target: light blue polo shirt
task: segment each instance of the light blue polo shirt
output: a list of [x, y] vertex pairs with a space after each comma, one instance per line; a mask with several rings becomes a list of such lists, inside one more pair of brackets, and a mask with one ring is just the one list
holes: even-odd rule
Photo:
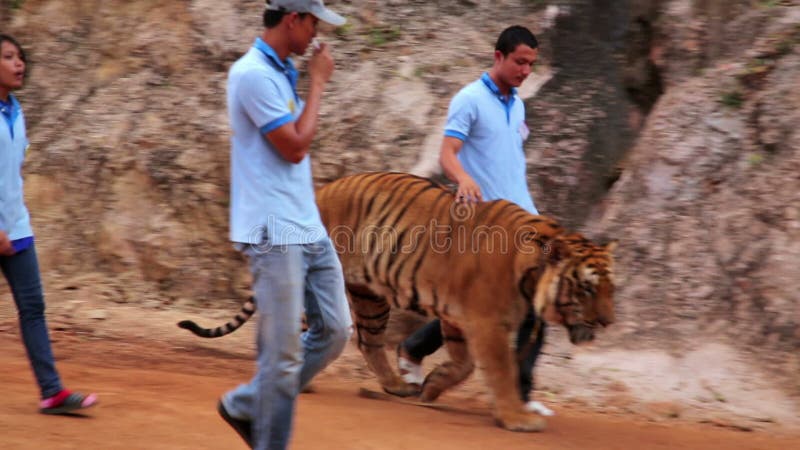
[[29, 143], [26, 134], [25, 120], [19, 103], [13, 95], [9, 95], [9, 102], [0, 102], [0, 227], [8, 236], [17, 251], [21, 250], [29, 246], [33, 235], [29, 213], [24, 203], [23, 182], [21, 171], [25, 156]]
[[264, 135], [287, 123], [296, 121], [303, 111], [304, 103], [296, 93], [297, 73], [290, 58], [282, 62], [272, 48], [259, 38], [248, 52], [233, 64], [229, 73], [227, 89], [227, 104], [232, 131], [231, 172], [230, 239], [235, 242], [254, 244], [265, 243], [265, 237], [270, 245], [304, 244], [318, 241], [327, 236], [315, 200], [309, 155], [296, 165], [284, 159]]
[[533, 214], [538, 214], [527, 186], [526, 163], [523, 147], [528, 131], [525, 121], [525, 107], [514, 88], [508, 98], [504, 97], [488, 74], [484, 73], [481, 78], [464, 87], [451, 101], [445, 128], [445, 135], [457, 138], [463, 141], [463, 145], [457, 156], [464, 169], [479, 185], [484, 200], [506, 199], [515, 203]]

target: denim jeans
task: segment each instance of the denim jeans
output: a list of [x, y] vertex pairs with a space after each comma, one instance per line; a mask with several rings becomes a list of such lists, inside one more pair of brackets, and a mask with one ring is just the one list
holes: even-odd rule
[[51, 397], [62, 390], [62, 386], [59, 375], [55, 367], [55, 363], [51, 348], [45, 316], [45, 305], [38, 264], [34, 243], [28, 248], [10, 256], [0, 256], [0, 267], [10, 287], [17, 308], [21, 332], [26, 351], [43, 398]]
[[[311, 244], [274, 246], [268, 249], [249, 247], [244, 250], [249, 257], [258, 315], [257, 347], [258, 351], [256, 373], [252, 380], [225, 394], [222, 399], [223, 405], [232, 417], [252, 421], [253, 443], [255, 449], [266, 450], [286, 449], [291, 432], [296, 397], [303, 387], [342, 352], [352, 332], [352, 321], [346, 297], [342, 268], [330, 240], [326, 239]], [[308, 330], [303, 334], [300, 328], [301, 316], [305, 308]]]
[[[416, 360], [421, 360], [425, 357], [431, 355], [443, 345], [440, 320], [434, 319], [415, 331], [404, 340], [402, 344], [409, 355]], [[543, 320], [537, 331], [536, 340], [525, 355], [518, 355], [519, 361], [518, 367], [519, 371], [519, 390], [522, 401], [526, 403], [530, 400], [530, 394], [534, 387], [533, 370], [544, 343], [546, 325]], [[517, 352], [523, 351], [534, 330], [536, 322], [535, 316], [531, 311], [526, 316], [519, 329], [517, 339]]]

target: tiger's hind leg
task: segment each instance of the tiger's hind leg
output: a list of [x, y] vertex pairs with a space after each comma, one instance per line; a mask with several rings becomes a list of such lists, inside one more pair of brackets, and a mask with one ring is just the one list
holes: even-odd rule
[[448, 389], [464, 381], [474, 370], [474, 364], [468, 350], [466, 342], [460, 330], [441, 320], [442, 331], [446, 347], [451, 359], [437, 366], [425, 379], [422, 389], [421, 400], [427, 402], [433, 401]]
[[352, 310], [355, 316], [355, 323], [359, 348], [369, 367], [376, 376], [383, 389], [388, 393], [404, 397], [418, 395], [420, 388], [416, 385], [406, 383], [394, 370], [389, 363], [384, 346], [385, 342], [385, 333], [390, 314], [391, 308], [385, 298], [377, 296], [362, 287], [348, 286], [348, 293]]
[[510, 331], [505, 330], [500, 323], [490, 323], [490, 321], [483, 321], [480, 326], [472, 328], [468, 330], [470, 338], [468, 345], [473, 356], [484, 377], [486, 382], [494, 397], [495, 417], [501, 426], [512, 431], [534, 432], [544, 430], [546, 423], [539, 415], [526, 411], [519, 395], [518, 365], [516, 359], [516, 353], [510, 344], [512, 341]]

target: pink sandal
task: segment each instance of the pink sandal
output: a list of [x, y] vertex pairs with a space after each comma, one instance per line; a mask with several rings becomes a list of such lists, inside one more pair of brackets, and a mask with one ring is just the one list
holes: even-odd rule
[[56, 395], [40, 401], [40, 413], [45, 414], [65, 414], [73, 411], [90, 407], [97, 403], [97, 394], [84, 395], [79, 393], [74, 393], [65, 389]]

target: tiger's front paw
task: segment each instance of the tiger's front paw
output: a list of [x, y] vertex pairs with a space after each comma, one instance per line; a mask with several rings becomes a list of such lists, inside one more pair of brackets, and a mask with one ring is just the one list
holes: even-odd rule
[[426, 381], [421, 388], [420, 400], [424, 402], [432, 402], [436, 400], [440, 396], [443, 391], [443, 389], [435, 383], [430, 383]]
[[544, 430], [546, 426], [546, 421], [541, 417], [535, 414], [521, 411], [522, 412], [507, 414], [496, 418], [500, 426], [511, 431], [520, 432], [539, 432]]

